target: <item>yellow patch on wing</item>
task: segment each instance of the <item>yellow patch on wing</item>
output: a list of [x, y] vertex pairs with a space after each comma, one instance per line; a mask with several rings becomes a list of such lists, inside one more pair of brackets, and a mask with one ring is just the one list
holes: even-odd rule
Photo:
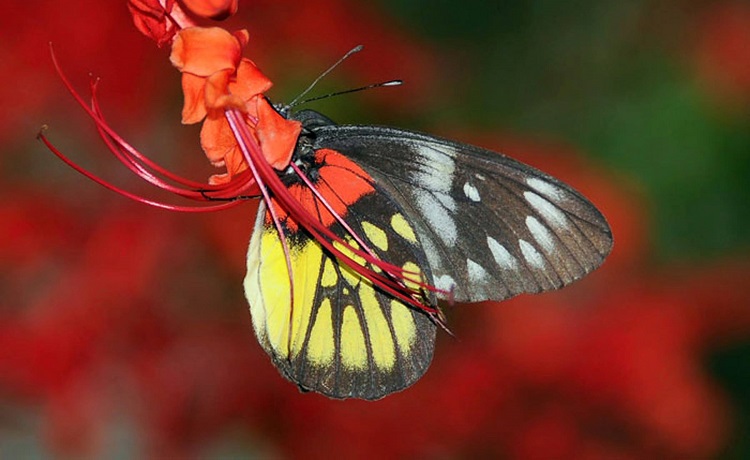
[[394, 340], [382, 308], [376, 296], [375, 289], [368, 283], [361, 283], [359, 290], [359, 295], [370, 340], [374, 362], [376, 366], [382, 370], [391, 370], [395, 364], [396, 356]]
[[[320, 246], [313, 242], [309, 242], [300, 249], [292, 253], [292, 266], [294, 286], [294, 301], [290, 309], [288, 298], [285, 303], [280, 303], [271, 308], [267, 306], [268, 314], [269, 331], [278, 330], [277, 339], [270, 341], [277, 352], [284, 356], [289, 356], [286, 352], [291, 320], [291, 356], [296, 355], [302, 347], [312, 312], [312, 308], [319, 281], [320, 268], [323, 255]], [[279, 275], [287, 274], [285, 266], [282, 273], [274, 274], [272, 279], [264, 286], [263, 293], [277, 291]], [[283, 254], [279, 257], [283, 260]], [[273, 337], [270, 333], [268, 337]]]
[[363, 329], [353, 305], [347, 305], [344, 310], [341, 328], [341, 345], [340, 350], [342, 363], [345, 367], [357, 369], [366, 369], [368, 360], [368, 356]]
[[362, 221], [362, 227], [366, 236], [374, 246], [383, 251], [388, 251], [388, 240], [385, 231], [381, 228], [367, 221]]
[[283, 252], [280, 241], [275, 233], [266, 231], [261, 237], [261, 251], [260, 255], [262, 266], [259, 276], [260, 296], [265, 307], [265, 335], [276, 353], [287, 356], [289, 351], [286, 346], [291, 319], [289, 287], [284, 285], [289, 283], [289, 277], [287, 267], [284, 261]]
[[345, 238], [346, 245], [338, 241], [333, 242], [334, 247], [340, 251], [345, 255], [349, 257], [356, 263], [360, 265], [364, 265], [366, 260], [362, 257], [354, 253], [350, 247], [357, 250], [360, 249], [360, 245], [349, 236]]
[[253, 325], [256, 335], [262, 344], [266, 339], [265, 306], [261, 295], [260, 284], [260, 272], [262, 259], [260, 253], [261, 236], [263, 232], [263, 227], [264, 213], [261, 208], [258, 213], [250, 244], [248, 251], [246, 276], [243, 282], [244, 291], [249, 303]]
[[[349, 247], [346, 245], [337, 241], [333, 242], [334, 247], [353, 260], [357, 265], [364, 266], [366, 261], [363, 257], [356, 254], [350, 248], [358, 249], [360, 248], [359, 244], [350, 237], [346, 237], [345, 240]], [[349, 266], [343, 263], [338, 265], [344, 278], [351, 286], [355, 286], [361, 281], [361, 276]]]
[[334, 338], [332, 310], [330, 300], [326, 297], [321, 303], [316, 315], [310, 334], [307, 347], [307, 356], [310, 362], [320, 366], [333, 364], [334, 350], [335, 345]]
[[416, 324], [414, 320], [413, 315], [410, 309], [400, 301], [393, 299], [391, 302], [391, 320], [396, 338], [399, 348], [404, 355], [408, 355], [411, 348], [416, 338], [417, 333]]
[[320, 282], [321, 286], [326, 287], [331, 287], [336, 285], [338, 281], [338, 275], [334, 267], [333, 261], [330, 259], [326, 259], [324, 265], [323, 273]]
[[407, 221], [402, 214], [396, 213], [391, 218], [390, 224], [394, 231], [399, 235], [408, 241], [412, 243], [416, 243], [417, 241], [416, 236], [412, 227]]
[[275, 355], [286, 358], [296, 356], [302, 348], [312, 313], [313, 303], [318, 287], [323, 253], [319, 245], [312, 240], [300, 248], [290, 248], [290, 253], [294, 287], [294, 299], [291, 303], [289, 284], [289, 276], [282, 244], [276, 231], [266, 229], [254, 233], [251, 241], [247, 275], [244, 282], [247, 297], [250, 303], [253, 323], [258, 336], [266, 341]]
[[404, 277], [405, 285], [410, 289], [419, 291], [420, 285], [419, 283], [423, 281], [422, 273], [420, 267], [416, 264], [412, 262], [406, 262], [402, 267], [404, 271]]

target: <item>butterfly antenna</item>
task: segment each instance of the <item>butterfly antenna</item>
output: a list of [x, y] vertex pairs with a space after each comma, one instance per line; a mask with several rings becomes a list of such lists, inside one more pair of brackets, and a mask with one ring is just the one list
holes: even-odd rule
[[403, 80], [389, 80], [391, 81], [382, 82], [361, 87], [332, 93], [314, 97], [312, 98], [306, 99], [294, 105], [301, 105], [310, 102], [335, 96], [361, 91], [373, 88], [381, 87], [396, 86], [403, 84]]
[[317, 83], [332, 71], [344, 61], [352, 55], [363, 50], [363, 45], [358, 45], [350, 50], [337, 61], [321, 74], [300, 94], [293, 100], [284, 107], [285, 110], [290, 110], [293, 106], [297, 105], [297, 101], [303, 97], [317, 85]]

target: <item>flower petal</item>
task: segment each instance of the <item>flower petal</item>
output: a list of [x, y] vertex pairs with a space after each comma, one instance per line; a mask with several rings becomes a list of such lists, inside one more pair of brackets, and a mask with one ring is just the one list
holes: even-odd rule
[[284, 170], [289, 164], [302, 128], [301, 123], [297, 121], [285, 119], [274, 109], [264, 97], [256, 96], [258, 120], [256, 131], [262, 151], [267, 161], [277, 170]]
[[193, 124], [199, 122], [206, 116], [207, 112], [204, 93], [205, 83], [205, 78], [196, 76], [189, 73], [182, 73], [182, 87], [184, 95], [184, 103], [182, 113], [182, 124]]
[[247, 164], [244, 160], [244, 158], [237, 144], [235, 144], [234, 148], [226, 155], [227, 161], [221, 163], [221, 166], [226, 168], [226, 173], [216, 174], [210, 176], [208, 181], [210, 185], [222, 185], [227, 183], [232, 180], [233, 177], [248, 168]]
[[226, 159], [225, 164], [226, 170], [230, 177], [234, 176], [248, 168], [248, 166], [243, 156], [239, 147], [235, 143], [235, 148], [224, 158]]
[[174, 0], [128, 0], [127, 5], [132, 16], [135, 25], [143, 34], [157, 42], [160, 47], [169, 42], [178, 30], [177, 24], [181, 28], [191, 27], [195, 25], [185, 14]]
[[157, 0], [128, 0], [127, 5], [137, 29], [145, 35], [157, 42], [160, 46], [172, 38], [176, 31], [174, 24], [167, 20], [165, 8], [170, 8], [174, 0], [171, 0], [166, 7], [162, 7]]
[[201, 145], [207, 157], [212, 164], [216, 164], [226, 161], [226, 157], [236, 148], [237, 142], [229, 125], [222, 111], [217, 111], [208, 116], [204, 122], [200, 133]]
[[237, 39], [240, 44], [241, 48], [243, 48], [248, 44], [249, 40], [249, 32], [245, 29], [241, 29], [232, 33], [233, 36]]
[[235, 108], [244, 113], [247, 112], [246, 103], [240, 96], [229, 92], [228, 85], [234, 73], [230, 68], [213, 74], [205, 80], [205, 102], [206, 106], [209, 110], [220, 109]]
[[257, 67], [250, 59], [243, 58], [237, 68], [235, 81], [229, 83], [229, 91], [246, 101], [250, 100], [256, 95], [264, 93], [270, 89], [273, 84]]
[[192, 27], [180, 31], [175, 37], [170, 58], [171, 63], [182, 72], [191, 73], [198, 76], [207, 77], [219, 71], [227, 69], [235, 70], [241, 59], [241, 50], [240, 41], [226, 30], [215, 27], [210, 28]]
[[236, 13], [238, 6], [238, 0], [182, 0], [183, 6], [195, 15], [205, 18], [209, 18], [215, 20], [223, 20]]

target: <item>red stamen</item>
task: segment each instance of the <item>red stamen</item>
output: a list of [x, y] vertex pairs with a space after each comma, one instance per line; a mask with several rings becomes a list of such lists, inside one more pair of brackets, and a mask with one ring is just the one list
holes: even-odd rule
[[227, 202], [216, 205], [202, 207], [198, 208], [194, 207], [186, 207], [168, 204], [151, 200], [121, 189], [114, 185], [104, 180], [72, 161], [54, 146], [41, 131], [37, 137], [46, 145], [49, 150], [64, 162], [77, 171], [89, 179], [110, 190], [135, 201], [162, 209], [185, 212], [216, 211], [229, 208], [235, 206], [240, 203], [239, 201], [233, 202]]
[[154, 162], [130, 145], [112, 129], [103, 116], [96, 96], [98, 81], [94, 80], [90, 83], [91, 97], [90, 107], [73, 87], [62, 70], [50, 45], [50, 51], [54, 66], [63, 83], [79, 105], [83, 108], [96, 125], [97, 131], [110, 152], [124, 165], [137, 175], [154, 186], [182, 197], [196, 201], [232, 200], [225, 203], [205, 206], [181, 206], [155, 201], [126, 191], [104, 180], [72, 161], [53, 145], [41, 131], [38, 136], [52, 152], [67, 164], [83, 175], [110, 190], [138, 202], [163, 209], [184, 212], [206, 212], [222, 210], [233, 207], [241, 203], [237, 197], [258, 196], [258, 187], [248, 172], [239, 173], [230, 182], [218, 186], [205, 184], [190, 180], [173, 173]]
[[[264, 156], [260, 147], [250, 132], [243, 114], [232, 108], [224, 112], [250, 170], [236, 175], [229, 183], [220, 185], [206, 185], [184, 178], [165, 169], [145, 156], [129, 144], [112, 129], [102, 114], [96, 94], [98, 81], [92, 81], [90, 85], [91, 97], [90, 105], [85, 102], [63, 73], [50, 44], [50, 50], [55, 68], [66, 88], [94, 122], [101, 138], [112, 154], [131, 171], [152, 185], [185, 198], [197, 201], [209, 201], [217, 199], [236, 199], [222, 204], [203, 206], [180, 206], [151, 200], [124, 190], [104, 180], [72, 161], [53, 145], [41, 131], [38, 136], [50, 151], [75, 170], [106, 188], [135, 201], [163, 209], [184, 212], [201, 212], [216, 211], [234, 207], [242, 202], [238, 197], [244, 195], [261, 196], [265, 202], [283, 247], [290, 285], [290, 318], [294, 308], [294, 282], [289, 245], [271, 197], [271, 193], [285, 212], [304, 228], [326, 249], [357, 273], [399, 300], [426, 313], [438, 324], [447, 330], [444, 320], [438, 308], [425, 304], [422, 298], [423, 290], [445, 293], [446, 292], [417, 279], [422, 277], [420, 273], [411, 272], [379, 259], [363, 240], [343, 219], [300, 169], [292, 163], [292, 167], [305, 184], [360, 247], [356, 248], [316, 219], [291, 195]], [[382, 274], [358, 263], [335, 246], [334, 242], [342, 245], [354, 254], [381, 270]], [[291, 336], [292, 322], [290, 321], [288, 339], [289, 356], [291, 356]], [[406, 283], [419, 285], [419, 290], [408, 287]], [[251, 118], [250, 123], [258, 121]]]

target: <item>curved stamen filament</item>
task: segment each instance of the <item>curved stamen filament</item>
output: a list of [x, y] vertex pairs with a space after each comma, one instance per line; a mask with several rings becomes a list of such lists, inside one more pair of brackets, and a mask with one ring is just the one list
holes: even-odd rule
[[75, 170], [96, 183], [129, 199], [158, 208], [174, 211], [187, 212], [203, 212], [224, 210], [235, 206], [241, 202], [227, 202], [215, 205], [199, 207], [174, 205], [151, 200], [124, 190], [104, 180], [72, 161], [53, 145], [41, 131], [37, 137], [46, 145], [49, 150], [64, 162]]
[[98, 79], [90, 82], [91, 101], [89, 106], [73, 87], [62, 70], [50, 43], [50, 51], [54, 66], [64, 85], [78, 103], [95, 123], [98, 133], [110, 152], [123, 164], [137, 175], [152, 185], [184, 198], [204, 202], [227, 199], [225, 203], [201, 206], [180, 206], [152, 200], [124, 190], [108, 182], [75, 163], [52, 144], [42, 131], [38, 136], [53, 153], [78, 172], [108, 189], [135, 201], [163, 209], [184, 212], [209, 212], [230, 208], [242, 202], [235, 197], [242, 196], [255, 196], [258, 192], [257, 186], [247, 170], [239, 173], [227, 184], [217, 185], [209, 185], [190, 180], [173, 173], [154, 162], [134, 148], [114, 131], [103, 116], [97, 98]]

